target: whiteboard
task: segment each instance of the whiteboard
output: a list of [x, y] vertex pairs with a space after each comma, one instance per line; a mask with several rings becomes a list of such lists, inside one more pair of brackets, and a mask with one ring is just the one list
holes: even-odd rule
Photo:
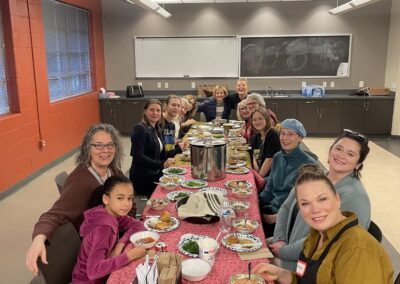
[[136, 77], [140, 78], [163, 77], [186, 78], [195, 77], [199, 78], [234, 77], [238, 77], [239, 72], [238, 55], [238, 40], [236, 36], [219, 36], [217, 37], [135, 37], [134, 41], [135, 47], [135, 65]]

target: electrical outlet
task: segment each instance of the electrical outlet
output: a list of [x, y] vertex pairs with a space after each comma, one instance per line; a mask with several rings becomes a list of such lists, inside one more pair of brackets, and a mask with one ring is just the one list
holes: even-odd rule
[[333, 88], [335, 87], [335, 82], [333, 81], [330, 82], [330, 87]]
[[302, 81], [302, 87], [306, 87], [307, 85], [306, 81]]
[[169, 83], [167, 82], [164, 83], [164, 88], [168, 89], [169, 87]]
[[157, 88], [159, 88], [159, 90], [162, 86], [161, 82], [157, 82]]
[[191, 82], [191, 88], [195, 89], [196, 87], [196, 83], [195, 82]]
[[359, 88], [363, 88], [364, 86], [364, 81], [359, 81]]
[[391, 85], [391, 89], [396, 90], [397, 86], [397, 83], [396, 82], [392, 82]]
[[325, 80], [323, 83], [323, 87], [326, 88], [327, 86], [327, 82]]

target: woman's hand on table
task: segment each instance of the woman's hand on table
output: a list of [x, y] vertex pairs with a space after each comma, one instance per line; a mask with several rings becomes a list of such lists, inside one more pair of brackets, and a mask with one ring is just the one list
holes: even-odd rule
[[178, 144], [180, 147], [182, 151], [186, 151], [188, 149], [189, 143], [187, 140], [183, 140], [179, 142], [178, 143]]
[[174, 165], [175, 163], [175, 159], [173, 158], [168, 158], [164, 163], [164, 168], [167, 168]]
[[40, 234], [36, 236], [35, 236], [29, 249], [26, 255], [26, 266], [30, 272], [31, 270], [36, 276], [38, 272], [37, 260], [39, 256], [40, 256], [42, 263], [47, 264], [48, 264], [46, 256], [46, 252], [45, 243], [46, 238], [44, 234]]
[[280, 256], [279, 253], [279, 249], [287, 244], [285, 243], [287, 242], [281, 241], [277, 241], [277, 242], [270, 244], [269, 243], [269, 248], [274, 255], [278, 257]]
[[127, 252], [128, 260], [130, 261], [134, 261], [132, 260], [138, 259], [146, 255], [146, 249], [142, 247], [137, 247], [133, 248], [128, 251]]
[[259, 263], [261, 264], [257, 264], [252, 270], [252, 273], [261, 275], [266, 281], [277, 281], [282, 284], [287, 284], [291, 283], [292, 279], [292, 275], [291, 275], [290, 271], [281, 268], [271, 264], [265, 263]]
[[125, 247], [125, 244], [120, 242], [119, 241], [111, 252], [109, 258], [114, 257], [120, 255]]
[[264, 220], [267, 224], [272, 224], [276, 223], [277, 215], [278, 214], [271, 214], [273, 215], [267, 214], [263, 214], [262, 216]]

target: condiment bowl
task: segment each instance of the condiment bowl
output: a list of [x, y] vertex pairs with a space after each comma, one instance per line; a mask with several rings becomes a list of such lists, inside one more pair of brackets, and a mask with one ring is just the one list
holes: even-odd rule
[[235, 212], [236, 213], [241, 213], [245, 212], [249, 209], [250, 205], [251, 204], [247, 201], [241, 201], [235, 200], [237, 201], [230, 201], [230, 205], [231, 207]]
[[253, 220], [247, 219], [248, 220], [242, 219], [234, 219], [236, 220], [232, 221], [232, 225], [235, 229], [237, 232], [250, 234], [254, 232], [259, 226], [259, 222], [257, 220]]
[[208, 273], [211, 271], [211, 267], [209, 263], [201, 259], [193, 258], [195, 259], [187, 259], [182, 262], [182, 275], [186, 280], [193, 281], [200, 281], [207, 277]]

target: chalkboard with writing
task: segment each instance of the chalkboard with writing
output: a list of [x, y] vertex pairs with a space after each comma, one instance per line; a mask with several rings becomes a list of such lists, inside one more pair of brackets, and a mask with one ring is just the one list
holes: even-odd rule
[[303, 35], [301, 36], [279, 36], [257, 37], [241, 37], [240, 64], [240, 77], [349, 77], [351, 35]]

